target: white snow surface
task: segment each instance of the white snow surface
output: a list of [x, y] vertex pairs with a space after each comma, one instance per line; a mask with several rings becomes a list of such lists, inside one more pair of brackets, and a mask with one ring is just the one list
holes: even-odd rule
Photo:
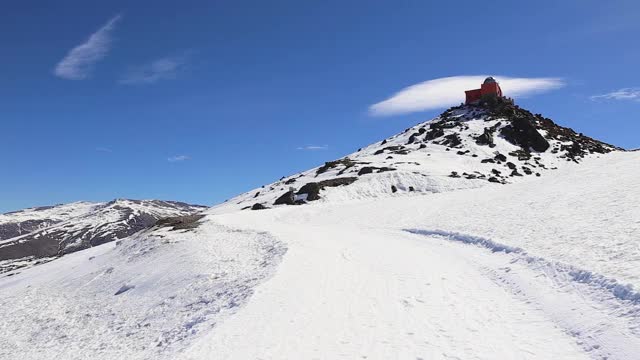
[[186, 347], [194, 337], [214, 326], [220, 320], [236, 311], [250, 296], [256, 283], [270, 275], [286, 248], [279, 242], [266, 233], [230, 229], [206, 221], [198, 231], [172, 231], [166, 228], [143, 232], [126, 239], [70, 254], [58, 260], [31, 268], [15, 276], [3, 278], [0, 282], [0, 359], [46, 359], [50, 358], [71, 359], [130, 359], [173, 358], [173, 353]]
[[190, 231], [150, 230], [117, 242], [78, 252], [0, 280], [0, 358], [203, 359], [637, 359], [640, 352], [640, 223], [639, 152], [615, 152], [586, 158], [581, 164], [568, 163], [547, 176], [522, 178], [509, 185], [483, 183], [482, 187], [436, 192], [400, 192], [383, 197], [363, 198], [360, 191], [345, 192], [329, 201], [257, 211], [210, 210], [198, 228]]

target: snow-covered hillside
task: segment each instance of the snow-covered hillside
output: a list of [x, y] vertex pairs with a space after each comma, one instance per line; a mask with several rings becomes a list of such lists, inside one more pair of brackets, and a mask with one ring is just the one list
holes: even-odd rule
[[493, 103], [481, 105], [465, 105], [449, 109], [435, 119], [419, 124], [385, 140], [360, 149], [354, 153], [304, 172], [285, 177], [276, 182], [248, 192], [215, 207], [215, 213], [221, 213], [243, 209], [262, 209], [275, 206], [300, 204], [318, 200], [329, 201], [386, 196], [398, 192], [412, 192], [431, 193], [486, 186], [490, 182], [506, 184], [516, 182], [527, 177], [537, 177], [572, 163], [577, 163], [586, 157], [597, 156], [620, 149], [595, 140], [558, 125], [549, 119], [521, 108], [506, 99], [499, 99]]
[[0, 240], [0, 273], [48, 261], [66, 254], [126, 237], [152, 225], [160, 218], [190, 215], [204, 209], [205, 207], [176, 202], [153, 200], [136, 200], [118, 199], [105, 203], [96, 203], [80, 202], [57, 206], [29, 209], [0, 215], [0, 231], [3, 236]]
[[564, 167], [551, 176], [534, 178], [507, 186], [492, 184], [487, 187], [434, 194], [405, 194], [390, 198], [360, 200], [211, 216], [211, 220], [226, 226], [264, 230], [288, 244], [289, 250], [274, 278], [259, 289], [246, 308], [201, 339], [183, 356], [189, 359], [365, 358], [370, 359], [636, 359], [640, 349], [640, 260], [637, 241], [640, 237], [640, 189], [635, 185], [640, 179], [640, 153], [615, 152]]
[[247, 359], [332, 358], [403, 359], [635, 359], [640, 350], [640, 262], [636, 243], [640, 235], [640, 192], [635, 185], [640, 178], [640, 152], [616, 152], [566, 165], [552, 176], [532, 177], [512, 185], [490, 184], [486, 187], [431, 194], [407, 193], [385, 198], [319, 203], [261, 211], [242, 211], [215, 216], [215, 208], [191, 230], [152, 229], [123, 240], [71, 254], [59, 260], [0, 279], [0, 358], [122, 358]]
[[[134, 359], [636, 359], [640, 353], [640, 192], [640, 152], [627, 152], [576, 133], [503, 100], [483, 107], [465, 106], [450, 109], [441, 116], [340, 159], [239, 196], [223, 204], [197, 213], [166, 219], [119, 240], [67, 254], [56, 260], [0, 277], [0, 358]], [[118, 227], [150, 204], [114, 202], [18, 238], [36, 239], [64, 228], [76, 240], [60, 242], [62, 249], [82, 249], [85, 234], [117, 234]]]

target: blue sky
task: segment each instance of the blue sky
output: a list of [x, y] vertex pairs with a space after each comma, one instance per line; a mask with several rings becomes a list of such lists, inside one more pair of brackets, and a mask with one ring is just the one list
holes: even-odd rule
[[[432, 86], [434, 79], [487, 74], [524, 79], [532, 88], [515, 97], [519, 104], [585, 134], [627, 148], [639, 147], [640, 74], [639, 1], [494, 1], [489, 3], [474, 1], [325, 1], [319, 2], [299, 1], [59, 1], [4, 2], [0, 7], [0, 40], [4, 48], [0, 57], [0, 211], [79, 200], [103, 201], [115, 198], [155, 198], [212, 204], [284, 176], [341, 156], [437, 115], [458, 92], [461, 102], [464, 93], [453, 82]], [[416, 107], [398, 102], [382, 111], [376, 105], [420, 83]]]

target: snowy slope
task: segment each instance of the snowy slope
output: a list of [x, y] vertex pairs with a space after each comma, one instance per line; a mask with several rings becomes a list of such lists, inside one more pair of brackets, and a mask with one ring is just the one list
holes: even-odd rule
[[563, 168], [553, 177], [534, 178], [509, 186], [495, 184], [484, 188], [434, 194], [375, 199], [219, 215], [213, 218], [226, 226], [264, 230], [287, 243], [289, 250], [275, 277], [261, 288], [246, 308], [202, 339], [183, 356], [189, 359], [284, 359], [288, 358], [447, 359], [636, 359], [640, 349], [640, 294], [640, 259], [636, 240], [640, 237], [640, 192], [635, 184], [640, 180], [639, 153], [614, 153]]
[[82, 202], [45, 208], [28, 209], [23, 211], [4, 214], [0, 217], [0, 228], [9, 229], [3, 233], [10, 235], [18, 235], [0, 240], [0, 273], [51, 260], [60, 256], [125, 237], [153, 225], [159, 218], [189, 215], [204, 209], [205, 207], [176, 202], [153, 200], [136, 200], [119, 199], [104, 203], [90, 203]]
[[212, 208], [195, 229], [172, 231], [168, 228], [154, 228], [117, 242], [79, 252], [0, 280], [0, 358], [195, 359], [289, 359], [293, 358], [348, 359], [635, 359], [640, 351], [640, 297], [635, 290], [640, 286], [640, 261], [636, 241], [640, 236], [640, 192], [635, 185], [640, 178], [640, 152], [614, 152], [564, 166], [551, 176], [529, 177], [508, 186], [497, 183], [478, 188], [436, 193], [399, 193], [390, 197], [318, 202], [303, 206], [284, 206], [276, 209], [219, 214]]
[[129, 238], [73, 253], [59, 259], [23, 271], [15, 276], [0, 278], [0, 359], [142, 359], [173, 358], [172, 354], [185, 348], [191, 340], [237, 310], [251, 295], [256, 284], [270, 275], [286, 249], [281, 243], [267, 234], [248, 231], [240, 231], [209, 223], [196, 230], [173, 230], [165, 227], [139, 233]]
[[[571, 163], [578, 163], [585, 158], [598, 156], [621, 149], [592, 139], [556, 124], [551, 120], [518, 107], [505, 98], [495, 104], [465, 105], [449, 109], [435, 119], [419, 124], [385, 140], [368, 146], [342, 158], [304, 172], [285, 177], [276, 182], [235, 197], [214, 208], [215, 214], [251, 208], [255, 205], [260, 208], [304, 203], [317, 200], [330, 201], [387, 196], [397, 192], [417, 192], [430, 193], [485, 186], [491, 182], [506, 184], [520, 181], [527, 177], [538, 177]], [[313, 196], [314, 189], [320, 188], [320, 193]]]

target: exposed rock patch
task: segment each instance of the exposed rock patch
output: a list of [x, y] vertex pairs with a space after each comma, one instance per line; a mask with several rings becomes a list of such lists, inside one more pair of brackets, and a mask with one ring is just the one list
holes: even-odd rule
[[365, 166], [367, 167], [362, 167], [358, 172], [359, 176], [372, 173], [379, 173], [389, 171], [393, 171], [397, 170], [395, 168], [387, 167], [383, 167]]
[[534, 125], [526, 118], [519, 117], [512, 120], [510, 124], [501, 129], [501, 134], [505, 139], [513, 144], [521, 147], [525, 151], [531, 149], [538, 152], [545, 152], [550, 146], [547, 140], [539, 133]]
[[343, 178], [338, 178], [326, 180], [318, 182], [312, 182], [306, 184], [298, 190], [297, 195], [307, 194], [306, 200], [311, 201], [320, 200], [320, 191], [328, 187], [335, 187], [339, 186], [350, 185], [358, 179], [355, 177], [341, 177]]
[[295, 203], [295, 195], [294, 191], [290, 190], [289, 190], [275, 200], [274, 205], [294, 205]]
[[160, 219], [155, 223], [156, 226], [163, 227], [172, 227], [172, 230], [178, 230], [193, 229], [199, 227], [199, 221], [206, 215], [190, 215], [186, 216], [169, 217]]
[[316, 174], [317, 175], [324, 173], [330, 169], [334, 168], [340, 165], [344, 166], [346, 168], [344, 169], [349, 168], [355, 165], [355, 162], [348, 158], [343, 158], [345, 159], [334, 160], [336, 161], [325, 162], [325, 164], [319, 168], [317, 169]]

